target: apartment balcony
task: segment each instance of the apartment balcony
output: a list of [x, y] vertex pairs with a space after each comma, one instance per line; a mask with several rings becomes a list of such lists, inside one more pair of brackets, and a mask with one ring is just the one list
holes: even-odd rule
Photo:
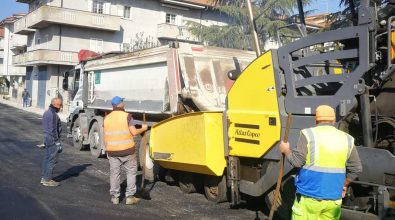
[[22, 66], [17, 66], [9, 65], [7, 69], [8, 71], [7, 75], [19, 76], [23, 76], [26, 75], [26, 67]]
[[18, 66], [44, 65], [54, 64], [57, 65], [74, 65], [78, 64], [78, 53], [76, 52], [60, 51], [54, 50], [40, 49], [38, 50], [30, 51], [25, 53], [13, 56], [13, 62], [12, 60], [13, 65]]
[[170, 24], [165, 23], [163, 24], [158, 24], [157, 31], [157, 35], [158, 39], [175, 40], [183, 41], [188, 42], [199, 42], [196, 36], [192, 35], [188, 30], [189, 29], [185, 26], [181, 26]]
[[14, 23], [14, 33], [17, 34], [27, 35], [35, 31], [34, 29], [31, 29], [27, 27], [26, 21], [26, 17], [22, 17]]
[[10, 41], [10, 49], [13, 50], [24, 50], [27, 46], [27, 42], [26, 42], [27, 40], [20, 35], [13, 35], [12, 39]]
[[29, 28], [40, 29], [48, 26], [54, 24], [60, 24], [74, 26], [96, 29], [108, 31], [120, 31], [120, 17], [110, 15], [93, 13], [85, 11], [81, 11], [72, 9], [62, 8], [50, 6], [45, 5], [30, 13], [26, 17], [27, 25]]

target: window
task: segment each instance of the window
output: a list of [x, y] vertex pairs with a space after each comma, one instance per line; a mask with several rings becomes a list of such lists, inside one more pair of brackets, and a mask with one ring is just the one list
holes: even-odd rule
[[125, 6], [124, 9], [124, 13], [123, 17], [129, 19], [131, 18], [131, 7], [129, 6]]
[[166, 23], [169, 24], [176, 24], [176, 15], [174, 14], [166, 13]]
[[76, 69], [78, 70], [75, 70], [74, 75], [73, 90], [72, 94], [72, 98], [73, 100], [76, 95], [78, 91], [80, 82], [80, 69]]
[[92, 10], [93, 13], [103, 14], [104, 3], [100, 1], [93, 1], [93, 5]]
[[100, 39], [91, 38], [90, 41], [90, 50], [100, 53], [104, 52], [103, 51], [103, 41], [104, 40]]

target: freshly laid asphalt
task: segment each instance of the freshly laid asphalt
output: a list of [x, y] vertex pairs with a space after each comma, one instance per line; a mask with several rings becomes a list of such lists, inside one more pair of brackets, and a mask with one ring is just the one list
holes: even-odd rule
[[[259, 211], [247, 206], [239, 209], [230, 209], [229, 203], [215, 204], [209, 202], [201, 193], [185, 194], [176, 186], [171, 186], [163, 182], [156, 182], [150, 194], [152, 198], [151, 200], [142, 200], [139, 204], [132, 206], [125, 205], [123, 199], [119, 205], [110, 204], [109, 187], [109, 169], [107, 160], [103, 158], [97, 159], [91, 157], [89, 151], [79, 151], [72, 147], [71, 141], [63, 134], [62, 140], [64, 149], [55, 168], [54, 175], [56, 180], [62, 181], [60, 187], [45, 187], [40, 184], [40, 169], [44, 150], [35, 146], [42, 143], [41, 115], [28, 112], [0, 103], [0, 219], [37, 219], [41, 220], [50, 219], [145, 219], [264, 219], [264, 215]], [[259, 207], [265, 204], [252, 204]]]

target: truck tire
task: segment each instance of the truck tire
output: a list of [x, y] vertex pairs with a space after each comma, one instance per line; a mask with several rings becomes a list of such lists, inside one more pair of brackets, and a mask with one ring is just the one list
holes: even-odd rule
[[73, 121], [72, 128], [72, 135], [73, 145], [77, 150], [81, 150], [85, 149], [85, 147], [83, 143], [83, 137], [80, 125], [80, 117], [78, 117]]
[[185, 193], [189, 194], [190, 193], [194, 193], [197, 191], [196, 188], [195, 183], [197, 180], [196, 176], [195, 175], [191, 173], [185, 172], [179, 171], [181, 172], [177, 172], [177, 178], [180, 190]]
[[220, 203], [226, 201], [227, 201], [227, 188], [225, 175], [224, 175], [220, 177], [214, 176], [210, 176], [206, 175], [204, 179], [204, 192], [207, 199], [212, 202], [216, 203]]
[[90, 130], [89, 131], [89, 139], [90, 149], [91, 155], [95, 158], [99, 158], [101, 155], [102, 157], [102, 145], [103, 141], [102, 132], [98, 122], [94, 122]]
[[[145, 179], [151, 181], [151, 182], [155, 180], [156, 171], [158, 170], [158, 165], [152, 164], [153, 163], [154, 163], [151, 159], [149, 155], [149, 145], [150, 131], [146, 131], [146, 153], [145, 155], [146, 165], [144, 168]], [[143, 152], [144, 147], [143, 145], [144, 143], [143, 136], [140, 138], [138, 150], [136, 148], [139, 158], [138, 163], [141, 168], [142, 168], [144, 157], [144, 150]]]

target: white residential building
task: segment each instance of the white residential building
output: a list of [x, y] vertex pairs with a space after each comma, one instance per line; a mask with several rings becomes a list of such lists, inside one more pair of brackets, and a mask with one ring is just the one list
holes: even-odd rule
[[4, 37], [4, 28], [0, 28], [0, 75], [1, 77], [4, 73], [4, 64], [3, 66], [4, 60], [4, 46], [5, 42]]
[[26, 14], [16, 14], [6, 18], [0, 22], [0, 26], [3, 30], [3, 38], [0, 37], [0, 75], [6, 78], [9, 82], [9, 97], [16, 101], [21, 102], [21, 94], [24, 88], [25, 84], [24, 80], [26, 72], [26, 67], [15, 66], [12, 61], [13, 57], [19, 54], [23, 54], [26, 50], [27, 42], [27, 37], [23, 35], [15, 34], [14, 29], [14, 22], [23, 17]]
[[[212, 8], [211, 0], [190, 0], [186, 1], [176, 0], [15, 0], [19, 2], [29, 4], [29, 13], [14, 24], [15, 33], [27, 36], [27, 49], [25, 53], [13, 56], [13, 64], [26, 67], [26, 87], [32, 95], [32, 102], [34, 106], [45, 108], [49, 103], [50, 99], [58, 94], [62, 96], [68, 96], [61, 90], [62, 73], [78, 63], [78, 52], [83, 49], [91, 50], [100, 53], [115, 51], [129, 51], [147, 47], [166, 44], [170, 41], [198, 42], [198, 38], [188, 32], [187, 25], [189, 21], [207, 25], [223, 25], [228, 23], [229, 18]], [[66, 102], [68, 97], [64, 97]]]

